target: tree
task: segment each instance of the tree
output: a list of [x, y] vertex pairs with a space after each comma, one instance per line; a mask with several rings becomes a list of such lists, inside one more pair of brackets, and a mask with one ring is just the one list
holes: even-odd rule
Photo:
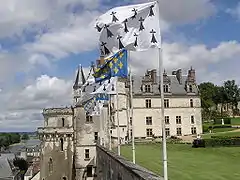
[[28, 134], [23, 134], [22, 138], [20, 139], [25, 140], [29, 140], [29, 138]]
[[212, 107], [214, 107], [216, 105], [213, 100], [213, 96], [214, 97], [216, 92], [215, 87], [216, 87], [213, 83], [209, 82], [203, 82], [205, 83], [201, 83], [199, 86], [201, 101], [202, 112], [203, 118], [204, 119], [208, 120], [211, 119], [212, 113]]
[[240, 99], [240, 94], [239, 89], [237, 84], [236, 86], [235, 80], [229, 80], [224, 82], [224, 90], [227, 98], [226, 99], [227, 103], [230, 103], [232, 105], [232, 109], [237, 109], [238, 102]]
[[215, 104], [213, 100], [213, 98], [215, 95], [215, 85], [213, 83], [209, 82], [203, 82], [205, 83], [201, 83], [199, 86], [200, 93], [201, 97], [201, 105], [203, 109], [207, 109], [211, 108]]
[[28, 164], [26, 160], [25, 159], [16, 157], [13, 161], [14, 166], [18, 167], [20, 170], [26, 171], [28, 168]]

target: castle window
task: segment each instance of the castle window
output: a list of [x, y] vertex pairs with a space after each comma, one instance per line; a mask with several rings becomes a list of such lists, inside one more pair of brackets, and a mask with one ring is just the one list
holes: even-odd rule
[[92, 116], [86, 115], [86, 123], [92, 123], [93, 121], [93, 120]]
[[151, 99], [147, 99], [145, 100], [146, 108], [151, 108]]
[[63, 180], [67, 180], [67, 178], [65, 177], [63, 177]]
[[182, 134], [181, 128], [177, 128], [177, 136], [181, 136]]
[[87, 177], [92, 177], [93, 176], [92, 171], [93, 167], [92, 169], [92, 166], [87, 166]]
[[170, 128], [165, 128], [166, 137], [170, 136]]
[[60, 146], [62, 152], [63, 150], [63, 148], [64, 142], [62, 137], [60, 140]]
[[181, 124], [181, 116], [176, 116], [176, 124]]
[[191, 132], [192, 134], [196, 134], [196, 127], [191, 127]]
[[94, 135], [94, 140], [97, 141], [98, 139], [98, 132], [95, 132]]
[[168, 93], [169, 91], [169, 86], [167, 85], [163, 85], [163, 87], [164, 93]]
[[191, 116], [191, 124], [192, 124], [196, 123], [194, 121], [194, 116]]
[[85, 149], [85, 158], [86, 160], [90, 159], [90, 154], [88, 153], [90, 153], [89, 150], [90, 149]]
[[190, 99], [190, 107], [193, 107], [193, 99]]
[[147, 137], [152, 137], [153, 134], [152, 129], [148, 129], [150, 128], [146, 129], [146, 133]]
[[62, 127], [66, 126], [65, 125], [65, 120], [66, 119], [62, 118]]
[[189, 92], [192, 92], [193, 90], [192, 85], [189, 85]]
[[169, 99], [164, 99], [164, 108], [169, 108]]
[[52, 158], [50, 158], [48, 163], [49, 173], [53, 172], [53, 162]]
[[151, 93], [149, 92], [151, 92], [151, 87], [148, 83], [148, 85], [145, 85], [145, 92]]
[[165, 116], [165, 124], [169, 124], [169, 116]]
[[146, 117], [146, 125], [152, 125], [152, 117]]
[[132, 124], [132, 117], [130, 117], [130, 122], [129, 122], [131, 126]]

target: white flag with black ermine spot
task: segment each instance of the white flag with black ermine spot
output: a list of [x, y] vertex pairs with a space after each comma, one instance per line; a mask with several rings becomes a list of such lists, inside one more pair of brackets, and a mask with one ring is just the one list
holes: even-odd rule
[[117, 78], [118, 77], [111, 77], [111, 78], [102, 82], [101, 81], [101, 86], [93, 92], [90, 94], [107, 94], [112, 95], [116, 94]]
[[135, 51], [144, 51], [150, 48], [161, 48], [161, 39], [159, 17], [160, 19], [158, 4], [155, 0], [154, 2], [125, 6], [118, 7], [111, 9], [104, 14], [97, 18], [96, 23], [96, 29], [100, 34], [99, 43], [102, 56], [103, 55], [108, 55], [113, 54], [124, 48], [128, 50]]

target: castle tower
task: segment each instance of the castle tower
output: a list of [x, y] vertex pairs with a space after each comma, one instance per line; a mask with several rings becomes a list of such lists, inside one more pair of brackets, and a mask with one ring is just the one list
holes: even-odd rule
[[73, 103], [74, 105], [79, 101], [82, 96], [83, 92], [82, 86], [86, 83], [86, 81], [82, 66], [80, 65], [78, 68], [75, 80], [73, 87]]
[[68, 180], [72, 179], [73, 159], [73, 145], [74, 147], [73, 141], [74, 137], [73, 136], [74, 131], [73, 130], [73, 108], [69, 108], [56, 108], [44, 109], [42, 113], [44, 117], [44, 127], [38, 129], [39, 138], [42, 142], [41, 143], [40, 164], [41, 168], [40, 173], [40, 179], [48, 180], [59, 179], [68, 179]]

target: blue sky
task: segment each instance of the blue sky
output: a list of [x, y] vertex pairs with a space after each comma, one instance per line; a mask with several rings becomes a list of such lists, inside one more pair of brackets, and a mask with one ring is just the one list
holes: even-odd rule
[[[45, 0], [20, 0], [9, 0], [0, 6], [0, 12], [2, 16], [0, 22], [0, 118], [0, 131], [31, 131], [42, 125], [42, 118], [41, 114], [42, 108], [47, 107], [66, 105], [71, 103], [71, 89], [78, 64], [82, 64], [87, 75], [89, 65], [98, 58], [99, 54], [97, 49], [98, 35], [93, 26], [95, 18], [110, 8], [117, 6], [142, 2], [147, 2], [143, 0], [73, 0], [60, 1], [56, 0], [51, 1]], [[228, 79], [235, 79], [240, 84], [238, 73], [240, 50], [240, 24], [240, 3], [236, 0], [227, 1], [223, 0], [214, 1], [208, 0], [164, 0], [160, 1], [161, 9], [161, 29], [163, 41], [163, 50], [164, 66], [168, 72], [181, 67], [185, 72], [192, 65], [196, 70], [198, 82], [209, 81], [219, 84]], [[145, 71], [142, 67], [155, 69], [158, 65], [152, 52], [135, 53], [131, 56], [135, 74]]]

